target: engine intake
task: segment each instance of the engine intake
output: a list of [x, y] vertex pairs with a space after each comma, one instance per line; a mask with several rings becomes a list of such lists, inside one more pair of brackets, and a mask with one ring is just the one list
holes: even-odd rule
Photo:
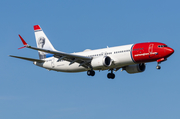
[[139, 73], [145, 71], [146, 65], [143, 63], [139, 63], [141, 64], [130, 65], [125, 67], [126, 72], [131, 74], [135, 73]]
[[99, 67], [97, 68], [102, 67], [107, 67], [111, 66], [112, 62], [111, 58], [109, 56], [105, 56], [103, 57], [99, 57], [92, 59], [91, 64], [91, 66], [94, 68], [96, 68]]

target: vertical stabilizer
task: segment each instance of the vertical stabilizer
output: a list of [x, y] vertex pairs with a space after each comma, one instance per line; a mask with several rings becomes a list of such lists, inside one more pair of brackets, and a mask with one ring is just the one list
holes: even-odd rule
[[[39, 48], [41, 48], [55, 51], [55, 50], [51, 43], [43, 31], [39, 25], [35, 25], [34, 28], [35, 36], [38, 49]], [[53, 55], [49, 54], [48, 54], [44, 52], [40, 51], [38, 51], [39, 55], [40, 60], [41, 59], [48, 58], [48, 57]]]

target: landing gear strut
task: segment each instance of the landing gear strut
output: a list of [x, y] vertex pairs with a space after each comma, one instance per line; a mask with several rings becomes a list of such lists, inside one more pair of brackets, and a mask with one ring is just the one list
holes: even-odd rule
[[167, 60], [166, 58], [160, 58], [162, 59], [158, 59], [157, 62], [158, 63], [156, 67], [157, 69], [161, 69], [161, 66], [159, 66], [160, 63]]
[[95, 71], [91, 70], [88, 70], [87, 73], [88, 76], [94, 76], [95, 75]]
[[162, 67], [158, 65], [162, 62], [157, 62], [157, 66], [156, 67], [159, 71], [161, 68]]
[[109, 79], [114, 79], [115, 77], [115, 73], [114, 75], [113, 70], [112, 68], [111, 73], [108, 73], [107, 76]]

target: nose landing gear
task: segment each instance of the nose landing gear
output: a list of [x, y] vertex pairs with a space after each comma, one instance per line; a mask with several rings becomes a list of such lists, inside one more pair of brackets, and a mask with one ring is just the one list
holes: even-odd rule
[[160, 67], [158, 62], [158, 65], [156, 67], [158, 70], [161, 69], [161, 65]]
[[156, 67], [158, 70], [161, 69], [161, 66], [159, 66], [160, 63], [167, 60], [166, 58], [162, 58], [158, 60], [157, 59], [157, 63], [158, 63]]

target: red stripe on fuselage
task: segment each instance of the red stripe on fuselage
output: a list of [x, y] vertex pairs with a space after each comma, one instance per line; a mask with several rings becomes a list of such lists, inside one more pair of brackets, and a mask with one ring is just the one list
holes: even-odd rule
[[165, 47], [163, 48], [162, 46], [161, 48], [157, 46], [164, 45], [166, 44], [162, 43], [154, 42], [149, 42], [147, 43], [138, 43], [133, 46], [132, 51], [132, 57], [136, 64], [137, 63], [142, 63], [156, 61], [161, 58], [165, 58], [168, 57], [164, 49]]

